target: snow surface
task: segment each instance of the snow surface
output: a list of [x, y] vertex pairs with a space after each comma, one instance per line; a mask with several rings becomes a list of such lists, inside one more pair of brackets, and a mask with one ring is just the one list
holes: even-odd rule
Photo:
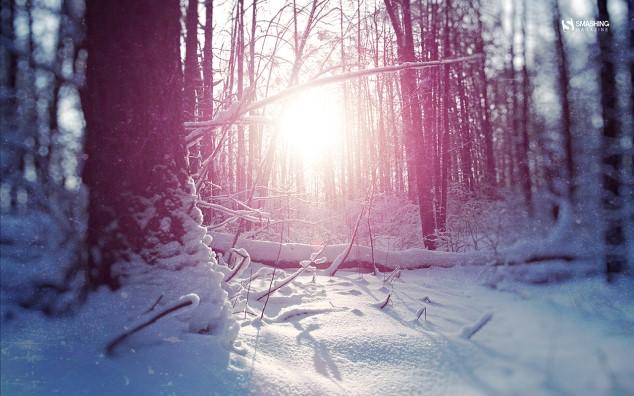
[[[471, 267], [437, 268], [402, 271], [400, 277], [384, 283], [384, 273], [377, 276], [341, 271], [331, 278], [305, 272], [270, 296], [263, 319], [259, 319], [263, 305], [252, 297], [269, 287], [272, 269], [253, 265], [260, 276], [251, 283], [248, 312], [244, 313], [246, 293], [234, 301], [233, 313], [242, 328], [232, 349], [223, 347], [223, 336], [192, 334], [184, 323], [169, 316], [128, 339], [111, 358], [104, 355], [104, 345], [150, 307], [127, 295], [103, 290], [93, 295], [78, 316], [51, 320], [34, 313], [23, 313], [18, 319], [2, 323], [1, 356], [1, 394], [74, 394], [285, 395], [459, 394], [463, 395], [518, 394], [542, 395], [553, 394], [598, 395], [634, 393], [634, 288], [631, 280], [623, 279], [610, 287], [598, 275], [557, 284], [531, 285], [500, 275], [511, 267]], [[375, 306], [391, 294], [390, 303], [382, 310]], [[421, 307], [426, 307], [427, 320], [415, 318]], [[461, 336], [481, 324], [481, 328], [467, 339]], [[278, 269], [276, 279], [287, 275]]]

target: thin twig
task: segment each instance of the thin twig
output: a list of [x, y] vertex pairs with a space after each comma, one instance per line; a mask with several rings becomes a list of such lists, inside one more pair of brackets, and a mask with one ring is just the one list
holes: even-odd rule
[[315, 265], [319, 255], [322, 253], [325, 248], [324, 244], [321, 249], [315, 254], [314, 253], [308, 263], [291, 275], [284, 279], [272, 289], [269, 286], [269, 291], [264, 295], [258, 297], [258, 300], [260, 300], [266, 296], [267, 296], [282, 288], [287, 285], [301, 274], [307, 269], [312, 266]]
[[356, 222], [352, 237], [342, 259], [335, 268], [332, 269], [330, 276], [334, 276], [338, 270], [339, 267], [344, 264], [345, 261], [349, 255], [352, 249], [357, 234], [361, 219], [363, 215], [365, 210], [365, 206], [363, 206], [361, 212], [360, 212]]
[[270, 294], [271, 289], [273, 284], [278, 262], [279, 264], [279, 259], [281, 254], [283, 237], [284, 233], [284, 228], [283, 226], [280, 232], [280, 244], [277, 255], [274, 268], [273, 271], [271, 281], [269, 285], [269, 292], [267, 293], [267, 297], [261, 313], [260, 319], [263, 319], [264, 313], [269, 300]]
[[106, 355], [112, 355], [112, 354], [117, 346], [126, 339], [137, 332], [151, 325], [167, 315], [185, 307], [192, 305], [192, 301], [188, 299], [177, 304], [157, 314], [150, 319], [143, 323], [123, 333], [110, 342], [106, 347]]
[[276, 269], [278, 268], [274, 267], [271, 280], [269, 287], [269, 291], [266, 296], [267, 296], [266, 300], [261, 313], [260, 319], [263, 319], [264, 313], [269, 300], [271, 288], [275, 277]]
[[251, 265], [250, 270], [250, 274], [248, 286], [247, 291], [245, 307], [244, 318], [246, 319], [247, 312], [248, 308], [249, 296], [251, 283], [251, 279], [253, 275], [253, 268]]
[[423, 309], [419, 309], [416, 320], [419, 320], [421, 315], [425, 314], [424, 319], [426, 322], [426, 307], [421, 308]]
[[155, 308], [159, 303], [163, 297], [163, 294], [161, 294], [157, 299], [147, 310], [142, 313], [145, 314], [146, 314], [154, 310]]
[[380, 309], [382, 309], [389, 303], [391, 296], [391, 292], [387, 297], [383, 304], [380, 307]]

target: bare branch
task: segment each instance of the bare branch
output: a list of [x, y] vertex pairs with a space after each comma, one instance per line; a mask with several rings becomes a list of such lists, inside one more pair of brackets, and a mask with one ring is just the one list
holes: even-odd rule
[[[466, 56], [441, 60], [428, 61], [422, 62], [408, 62], [394, 65], [358, 70], [321, 78], [292, 86], [278, 93], [251, 104], [242, 109], [237, 112], [234, 121], [238, 119], [240, 115], [245, 114], [251, 111], [264, 107], [287, 97], [311, 88], [341, 82], [360, 77], [378, 74], [391, 73], [409, 69], [420, 69], [454, 63], [474, 61], [479, 59], [484, 55], [480, 54], [475, 54]], [[208, 125], [214, 124], [214, 120], [209, 121], [191, 122], [185, 122], [185, 127], [190, 129], [195, 128], [212, 128]], [[231, 122], [234, 117], [228, 117], [224, 120], [223, 125]]]

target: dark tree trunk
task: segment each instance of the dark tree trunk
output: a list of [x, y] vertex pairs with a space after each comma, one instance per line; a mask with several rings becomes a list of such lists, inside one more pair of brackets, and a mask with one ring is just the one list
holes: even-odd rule
[[[400, 72], [400, 82], [403, 99], [403, 125], [407, 152], [408, 174], [413, 176], [416, 186], [423, 236], [426, 248], [435, 249], [434, 237], [435, 227], [434, 223], [432, 170], [431, 160], [433, 151], [432, 139], [423, 135], [421, 106], [417, 90], [417, 79], [415, 70], [410, 69]], [[411, 13], [409, 0], [400, 1], [400, 14], [396, 7], [397, 1], [393, 0], [386, 0], [385, 4], [393, 27], [397, 37], [398, 53], [400, 62], [410, 62], [415, 61]], [[398, 14], [402, 16], [401, 21]]]
[[[438, 214], [439, 230], [444, 231], [445, 229], [447, 213], [446, 212], [449, 162], [450, 162], [448, 145], [450, 140], [450, 129], [449, 125], [451, 95], [450, 94], [450, 66], [446, 64], [442, 66], [442, 94], [443, 116], [442, 138], [439, 144], [441, 152], [439, 164], [441, 170], [439, 183], [440, 187], [439, 212]], [[451, 54], [450, 42], [452, 6], [449, 0], [445, 3], [444, 17], [443, 40], [442, 49], [443, 47], [443, 58], [448, 59]], [[468, 163], [462, 165], [471, 167], [470, 158]], [[459, 80], [457, 84], [463, 84]]]
[[[613, 280], [615, 274], [624, 271], [626, 265], [624, 228], [621, 211], [624, 200], [621, 179], [623, 160], [620, 150], [621, 124], [618, 112], [618, 102], [613, 49], [613, 37], [610, 29], [603, 31], [597, 32], [600, 54], [601, 103], [603, 120], [602, 141], [603, 171], [602, 178], [603, 196], [602, 201], [606, 220], [605, 239], [605, 269], [608, 281]], [[610, 20], [606, 0], [598, 0], [599, 20]]]
[[494, 187], [497, 182], [495, 160], [493, 146], [493, 133], [490, 120], [490, 113], [488, 97], [488, 83], [485, 70], [486, 64], [485, 52], [483, 35], [484, 29], [481, 17], [480, 6], [480, 1], [477, 0], [475, 6], [478, 28], [478, 35], [476, 38], [476, 53], [482, 54], [482, 60], [478, 68], [478, 75], [482, 86], [480, 103], [482, 107], [482, 132], [484, 140], [485, 161], [484, 168], [484, 176], [486, 184], [490, 187]]
[[185, 56], [184, 67], [184, 86], [183, 109], [186, 119], [193, 121], [196, 119], [196, 91], [198, 87], [200, 74], [199, 69], [197, 47], [198, 42], [197, 38], [198, 20], [198, 0], [189, 0], [188, 3], [186, 18]]
[[[411, 201], [415, 202], [417, 198], [416, 149], [416, 142], [415, 133], [412, 125], [414, 117], [412, 113], [412, 105], [413, 95], [417, 96], [415, 72], [411, 70], [407, 70], [399, 73], [399, 80], [400, 84], [402, 101], [401, 110], [406, 161], [407, 165], [407, 186], [408, 196]], [[395, 34], [397, 38], [397, 52], [399, 62], [406, 62], [414, 60], [414, 52], [413, 43], [411, 43], [411, 48], [406, 36], [403, 20], [406, 18], [403, 14], [401, 21], [399, 9], [404, 8], [401, 3], [410, 3], [397, 0], [389, 0], [385, 2]], [[417, 110], [420, 111], [420, 105]]]
[[[248, 132], [248, 159], [246, 179], [248, 188], [252, 189], [257, 187], [254, 180], [254, 172], [257, 172], [257, 168], [260, 161], [260, 142], [261, 138], [260, 127], [256, 125], [250, 125]], [[257, 15], [257, 0], [253, 0], [252, 5], [250, 38], [249, 45], [249, 58], [248, 69], [249, 91], [254, 93], [256, 89], [256, 81], [255, 70], [256, 66], [255, 57], [255, 50]], [[257, 115], [256, 111], [250, 115]]]
[[510, 52], [511, 56], [511, 63], [512, 105], [511, 110], [512, 124], [511, 143], [512, 161], [514, 165], [512, 169], [512, 184], [514, 184], [513, 180], [518, 182], [521, 192], [524, 197], [524, 202], [529, 213], [532, 213], [532, 195], [531, 191], [532, 187], [528, 162], [528, 136], [523, 129], [524, 123], [524, 114], [522, 114], [527, 98], [523, 98], [522, 107], [520, 110], [519, 101], [519, 93], [517, 78], [518, 74], [515, 67], [515, 60], [517, 53], [517, 49], [515, 41], [517, 30], [517, 10], [519, 1], [515, 0], [512, 3], [512, 18], [511, 23], [512, 27]]
[[556, 35], [556, 48], [558, 56], [557, 60], [558, 64], [558, 76], [561, 105], [562, 134], [564, 146], [565, 163], [567, 184], [567, 191], [558, 191], [559, 194], [567, 194], [570, 201], [574, 204], [575, 198], [575, 182], [576, 178], [574, 153], [573, 152], [572, 122], [569, 95], [569, 83], [570, 79], [566, 49], [561, 29], [561, 15], [558, 0], [553, 0], [553, 25]]
[[213, 116], [213, 85], [214, 87], [213, 78], [214, 77], [213, 68], [213, 0], [207, 0], [205, 4], [206, 9], [205, 16], [204, 41], [202, 66], [203, 70], [203, 99], [201, 102], [201, 114], [204, 119], [211, 119]]
[[[243, 99], [244, 89], [244, 52], [245, 48], [244, 29], [244, 0], [238, 0], [237, 9], [237, 30], [236, 34], [237, 40], [237, 47], [235, 51], [236, 59], [236, 75], [237, 100], [240, 101]], [[246, 171], [247, 163], [246, 159], [245, 130], [240, 124], [237, 128], [237, 162], [236, 166], [237, 178], [237, 191], [242, 192], [247, 188]]]
[[505, 153], [508, 157], [509, 169], [509, 186], [517, 191], [519, 185], [517, 167], [518, 163], [517, 146], [519, 123], [518, 109], [519, 105], [517, 75], [515, 65], [516, 49], [515, 42], [515, 38], [517, 31], [517, 0], [513, 0], [509, 3], [512, 8], [511, 17], [511, 23], [510, 46], [509, 50], [510, 56], [509, 68], [511, 88], [509, 117], [510, 123], [510, 130], [507, 137], [508, 141], [505, 149]]
[[[86, 241], [88, 280], [91, 285], [107, 284], [112, 287], [118, 286], [118, 279], [111, 266], [118, 260], [124, 260], [132, 253], [140, 254], [151, 264], [154, 247], [163, 242], [177, 239], [182, 233], [177, 224], [173, 224], [169, 232], [162, 231], [159, 225], [162, 218], [171, 216], [173, 211], [179, 208], [178, 196], [186, 178], [185, 151], [182, 124], [181, 96], [183, 87], [179, 48], [179, 4], [177, 0], [163, 1], [159, 7], [153, 0], [140, 0], [132, 2], [121, 0], [96, 0], [87, 2], [86, 21], [87, 29], [86, 44], [89, 55], [86, 72], [86, 85], [81, 96], [86, 122], [85, 147], [86, 162], [83, 172], [83, 179], [89, 191], [89, 219]], [[138, 214], [154, 204], [156, 211], [147, 224], [138, 218]]]
[[526, 35], [527, 13], [527, 7], [526, 0], [524, 0], [522, 10], [522, 21], [521, 25], [522, 45], [522, 58], [523, 62], [522, 71], [522, 106], [520, 131], [520, 138], [518, 142], [517, 151], [519, 156], [518, 167], [521, 184], [525, 202], [529, 215], [532, 216], [533, 212], [532, 187], [531, 173], [530, 173], [528, 153], [530, 144], [529, 139], [528, 127], [529, 123], [530, 93], [529, 78], [527, 65], [526, 50], [527, 40]]
[[[2, 83], [8, 90], [8, 95], [2, 107], [2, 117], [3, 125], [14, 127], [17, 107], [18, 71], [18, 56], [6, 46], [2, 45], [3, 52], [2, 57], [3, 66], [2, 71]], [[1, 26], [1, 31], [2, 35], [6, 40], [15, 45], [15, 34], [14, 23], [16, 7], [14, 0], [2, 0], [2, 5], [3, 11], [0, 15], [2, 17]]]
[[[0, 84], [7, 89], [7, 97], [2, 99], [2, 105], [0, 109], [0, 123], [3, 127], [0, 136], [0, 153], [2, 156], [2, 161], [0, 161], [0, 178], [3, 182], [7, 182], [12, 178], [19, 174], [19, 167], [23, 154], [23, 150], [17, 148], [14, 150], [5, 150], [5, 144], [10, 143], [14, 143], [13, 140], [22, 138], [14, 131], [17, 131], [18, 85], [18, 56], [7, 46], [2, 45], [0, 50], [2, 50], [1, 57], [2, 68], [0, 68]], [[4, 39], [15, 46], [15, 35], [14, 22], [16, 11], [16, 5], [14, 0], [2, 0], [2, 12], [0, 12], [1, 22], [1, 33]], [[12, 209], [17, 205], [17, 201], [15, 191], [11, 191], [11, 196], [9, 205]], [[15, 186], [11, 186], [13, 190]]]
[[[213, 41], [213, 0], [205, 0], [204, 45], [202, 49], [201, 73], [202, 79], [200, 98], [198, 100], [198, 113], [200, 118], [204, 120], [211, 120], [214, 115], [214, 102]], [[216, 129], [210, 129], [193, 148], [194, 156], [198, 158], [199, 166], [194, 166], [190, 168], [190, 174], [194, 175], [196, 181], [200, 186], [198, 192], [199, 196], [206, 200], [216, 194], [216, 188], [214, 182], [217, 183], [216, 176], [217, 178], [217, 161], [210, 161], [206, 166], [206, 171], [202, 169], [202, 165], [212, 154], [216, 146], [216, 138], [215, 140]], [[213, 222], [214, 211], [210, 208], [201, 208], [207, 223]]]

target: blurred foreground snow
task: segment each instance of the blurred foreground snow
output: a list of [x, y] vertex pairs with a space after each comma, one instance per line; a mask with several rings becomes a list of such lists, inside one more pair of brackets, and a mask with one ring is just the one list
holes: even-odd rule
[[[385, 273], [378, 276], [342, 271], [331, 278], [305, 272], [270, 297], [263, 320], [259, 320], [263, 304], [250, 297], [247, 315], [243, 299], [234, 301], [234, 316], [242, 327], [233, 348], [226, 349], [220, 336], [191, 334], [182, 322], [169, 317], [128, 339], [111, 358], [104, 355], [104, 345], [147, 308], [124, 293], [100, 292], [92, 296], [77, 317], [48, 320], [34, 313], [23, 314], [15, 321], [3, 322], [1, 348], [1, 394], [88, 394], [92, 395], [133, 394], [223, 395], [244, 394], [344, 394], [348, 395], [395, 394], [577, 394], [632, 394], [634, 390], [634, 289], [627, 279], [609, 287], [600, 276], [581, 277], [561, 284], [531, 285], [511, 279], [508, 267], [459, 267], [403, 271], [400, 277], [384, 283]], [[251, 293], [268, 289], [271, 268], [253, 270], [262, 276], [252, 282]], [[461, 336], [489, 312], [493, 317], [468, 340]], [[381, 310], [375, 305], [391, 294], [390, 303]], [[426, 307], [426, 320], [415, 318], [422, 307]], [[278, 269], [276, 279], [285, 275]]]

